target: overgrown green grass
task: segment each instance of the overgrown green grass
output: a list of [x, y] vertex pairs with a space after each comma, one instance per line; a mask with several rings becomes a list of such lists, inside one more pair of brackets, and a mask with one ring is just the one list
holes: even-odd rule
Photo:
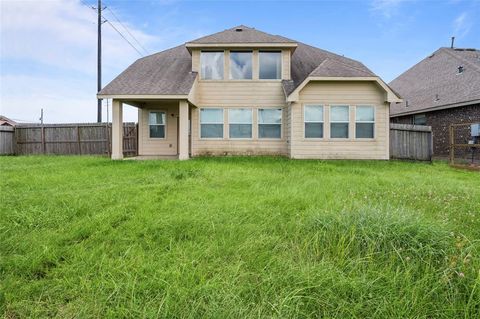
[[297, 161], [280, 158], [204, 158], [187, 161], [111, 161], [105, 158], [85, 157], [2, 157], [0, 161], [1, 186], [0, 201], [0, 309], [6, 318], [38, 317], [81, 318], [157, 317], [178, 318], [307, 318], [480, 318], [480, 173], [453, 170], [443, 163], [426, 164], [418, 163], [361, 161]]

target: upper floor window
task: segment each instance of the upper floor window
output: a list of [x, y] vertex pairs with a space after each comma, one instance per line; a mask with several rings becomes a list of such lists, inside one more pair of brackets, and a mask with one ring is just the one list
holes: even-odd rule
[[304, 110], [304, 114], [305, 138], [323, 138], [323, 131], [324, 114], [322, 105], [305, 105]]
[[349, 138], [349, 105], [337, 105], [335, 106], [331, 106], [330, 111], [330, 138]]
[[244, 51], [230, 51], [230, 78], [235, 80], [240, 79], [252, 79], [252, 56], [253, 56], [252, 52]]
[[259, 51], [259, 79], [281, 79], [281, 51]]
[[218, 51], [214, 52], [210, 51], [202, 51], [200, 55], [201, 71], [201, 79], [212, 80], [222, 80], [224, 77], [224, 51]]
[[152, 138], [165, 138], [166, 113], [164, 112], [150, 112], [149, 115], [149, 137]]
[[355, 138], [374, 138], [375, 115], [375, 111], [373, 106], [363, 105], [365, 106], [356, 106], [356, 127]]
[[201, 133], [200, 131], [201, 138], [223, 138], [223, 121], [224, 123], [223, 114], [223, 109], [219, 108], [202, 108], [200, 111], [200, 119]]
[[258, 109], [258, 138], [281, 138], [282, 109]]

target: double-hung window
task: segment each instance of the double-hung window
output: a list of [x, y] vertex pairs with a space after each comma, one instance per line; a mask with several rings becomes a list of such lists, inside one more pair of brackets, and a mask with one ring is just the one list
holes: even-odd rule
[[252, 138], [252, 109], [244, 108], [240, 108], [236, 109], [228, 109], [229, 123], [229, 137], [233, 139], [238, 138], [246, 138], [248, 139]]
[[416, 125], [425, 125], [427, 124], [426, 119], [426, 115], [424, 114], [415, 114], [413, 117], [413, 124]]
[[356, 121], [355, 138], [374, 138], [375, 114], [375, 110], [373, 106], [362, 105], [356, 107]]
[[149, 137], [152, 138], [165, 138], [166, 113], [164, 112], [157, 111], [155, 112], [149, 112], [149, 122], [148, 120], [149, 128]]
[[210, 80], [223, 80], [224, 76], [224, 51], [202, 51], [200, 55], [201, 71], [201, 79]]
[[219, 108], [201, 108], [200, 111], [200, 134], [201, 138], [223, 138], [223, 109]]
[[230, 51], [230, 79], [236, 80], [247, 79], [252, 79], [252, 57], [253, 55], [251, 51]]
[[330, 107], [330, 138], [349, 138], [349, 105], [335, 105]]
[[305, 135], [304, 133], [305, 138], [323, 138], [324, 126], [324, 109], [322, 105], [305, 105], [304, 110], [304, 129]]
[[258, 138], [273, 138], [277, 139], [281, 138], [282, 109], [258, 109]]
[[259, 79], [281, 79], [281, 71], [282, 73], [281, 64], [282, 62], [281, 51], [259, 51]]

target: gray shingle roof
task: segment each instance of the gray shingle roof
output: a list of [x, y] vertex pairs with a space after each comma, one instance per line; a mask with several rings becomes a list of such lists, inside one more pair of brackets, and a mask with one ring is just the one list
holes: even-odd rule
[[[433, 110], [462, 103], [466, 103], [480, 99], [480, 51], [473, 49], [461, 49], [441, 48], [425, 59], [424, 59], [402, 74], [391, 82], [390, 86], [401, 94], [405, 102], [391, 105], [391, 115], [399, 115], [405, 113], [413, 113]], [[463, 73], [458, 73], [458, 67], [463, 65]], [[405, 106], [408, 100], [408, 107]]]
[[[197, 74], [191, 71], [191, 57], [184, 44], [180, 46], [139, 59], [130, 66], [101, 90], [99, 95], [184, 95], [189, 93]], [[188, 43], [213, 43], [218, 40], [222, 43], [234, 42], [257, 43], [296, 43], [297, 45], [291, 60], [291, 72], [292, 80], [282, 81], [285, 93], [289, 94], [309, 76], [334, 77], [339, 76], [343, 77], [376, 76], [365, 66], [359, 62], [327, 51], [276, 35], [272, 35], [244, 26], [240, 26], [195, 40]], [[234, 30], [240, 27], [244, 29], [241, 33]]]
[[296, 43], [296, 41], [277, 35], [273, 35], [242, 25], [229, 29], [210, 35], [203, 37], [188, 42], [186, 43], [203, 44], [233, 43]]
[[196, 73], [191, 71], [192, 65], [191, 56], [183, 44], [170, 49], [139, 59], [131, 65], [124, 71], [101, 90], [99, 94], [104, 95], [185, 95], [189, 93], [196, 77]]
[[335, 77], [339, 76], [344, 77], [354, 77], [377, 76], [360, 62], [302, 43], [298, 43], [298, 46], [292, 56], [291, 65], [291, 71], [292, 81], [284, 81], [284, 90], [288, 95], [305, 80], [309, 75], [321, 77]]

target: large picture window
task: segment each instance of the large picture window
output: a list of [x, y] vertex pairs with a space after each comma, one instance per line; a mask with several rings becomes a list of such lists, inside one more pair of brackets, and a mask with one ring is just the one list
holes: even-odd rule
[[252, 109], [242, 108], [237, 109], [228, 109], [229, 123], [229, 138], [252, 138]]
[[335, 106], [331, 106], [330, 111], [330, 138], [349, 138], [349, 105], [337, 105]]
[[259, 79], [281, 79], [281, 51], [276, 52], [268, 51], [259, 51]]
[[375, 110], [373, 106], [362, 105], [356, 107], [356, 121], [355, 138], [374, 138], [375, 114]]
[[240, 79], [252, 79], [252, 56], [253, 56], [252, 52], [238, 51], [230, 51], [230, 78], [235, 80]]
[[200, 110], [200, 114], [201, 138], [223, 138], [223, 109], [217, 108], [205, 108]]
[[212, 80], [222, 80], [224, 77], [224, 51], [213, 52], [209, 51], [202, 51], [200, 55], [201, 69], [201, 79]]
[[149, 137], [152, 138], [165, 138], [166, 113], [164, 112], [149, 112]]
[[324, 109], [322, 105], [305, 105], [304, 110], [304, 122], [305, 138], [323, 138], [324, 124]]
[[258, 138], [281, 138], [282, 109], [258, 109]]

